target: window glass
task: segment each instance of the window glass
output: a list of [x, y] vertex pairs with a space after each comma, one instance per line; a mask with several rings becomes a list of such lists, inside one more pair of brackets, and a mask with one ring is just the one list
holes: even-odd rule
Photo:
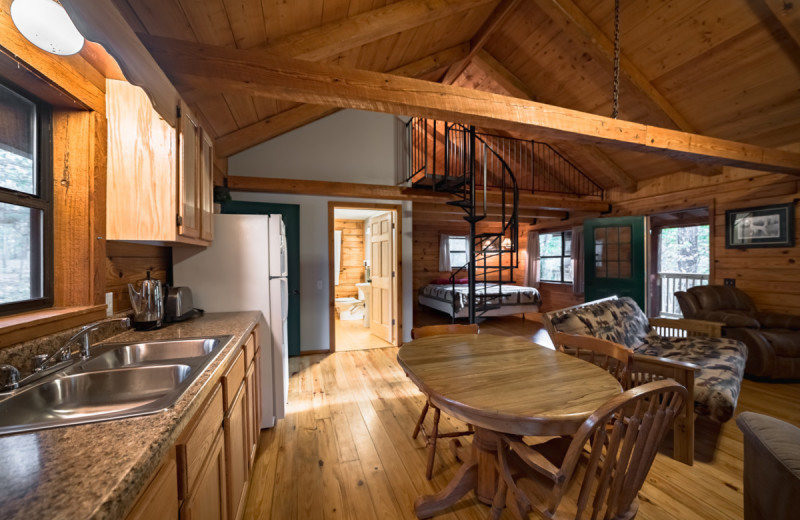
[[36, 105], [30, 101], [10, 90], [0, 86], [0, 140], [0, 187], [36, 196], [36, 166], [35, 162], [36, 150], [35, 140], [36, 130]]
[[449, 236], [450, 261], [451, 269], [457, 269], [464, 266], [468, 263], [467, 246], [467, 237], [463, 236]]
[[46, 307], [52, 304], [52, 204], [50, 194], [52, 165], [49, 160], [41, 158], [41, 154], [52, 147], [50, 112], [48, 107], [0, 84], [0, 314], [9, 314], [30, 309]]
[[540, 258], [539, 273], [539, 279], [542, 281], [561, 282], [572, 282], [571, 260], [570, 256], [571, 252], [571, 232], [544, 233], [539, 235]]

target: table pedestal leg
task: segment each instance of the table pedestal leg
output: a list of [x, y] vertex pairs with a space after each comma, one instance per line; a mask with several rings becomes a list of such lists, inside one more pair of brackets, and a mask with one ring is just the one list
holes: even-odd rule
[[497, 475], [495, 466], [497, 443], [497, 434], [492, 431], [477, 428], [472, 441], [472, 450], [469, 457], [461, 466], [453, 478], [443, 490], [434, 495], [425, 495], [416, 500], [414, 507], [417, 517], [421, 519], [429, 518], [439, 511], [453, 505], [470, 490], [475, 490], [477, 499], [486, 504], [492, 504], [497, 485]]

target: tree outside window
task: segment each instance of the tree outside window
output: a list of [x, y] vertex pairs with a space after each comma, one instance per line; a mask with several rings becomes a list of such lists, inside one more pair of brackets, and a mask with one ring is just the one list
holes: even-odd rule
[[539, 280], [547, 282], [572, 283], [573, 278], [572, 274], [571, 253], [571, 231], [563, 231], [565, 232], [543, 233], [539, 235], [539, 251], [540, 255], [539, 270]]

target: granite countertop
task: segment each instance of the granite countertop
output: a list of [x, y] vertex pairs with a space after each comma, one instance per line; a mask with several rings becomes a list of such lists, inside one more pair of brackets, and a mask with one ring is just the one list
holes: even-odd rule
[[5, 520], [39, 518], [62, 519], [118, 519], [125, 515], [168, 451], [212, 390], [208, 382], [219, 373], [233, 352], [240, 346], [260, 320], [260, 312], [213, 313], [184, 322], [171, 324], [158, 330], [145, 332], [128, 331], [107, 340], [113, 342], [215, 336], [232, 334], [233, 338], [222, 348], [200, 376], [192, 384], [174, 406], [165, 411], [150, 415], [90, 424], [70, 426], [28, 433], [0, 436], [0, 516]]

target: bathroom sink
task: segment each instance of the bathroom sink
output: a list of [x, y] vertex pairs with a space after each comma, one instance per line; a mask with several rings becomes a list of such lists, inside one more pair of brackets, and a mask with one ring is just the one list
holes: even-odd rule
[[81, 365], [81, 369], [85, 371], [108, 369], [138, 364], [156, 364], [180, 360], [187, 364], [196, 365], [220, 347], [226, 344], [231, 336], [219, 336], [221, 337], [166, 340], [128, 344], [111, 344], [101, 345], [93, 349], [93, 357]]
[[231, 336], [169, 340], [147, 342], [103, 344], [92, 349], [92, 357], [21, 388], [0, 401], [0, 435], [151, 414], [167, 409], [174, 404], [211, 361], [217, 351], [227, 343]]

